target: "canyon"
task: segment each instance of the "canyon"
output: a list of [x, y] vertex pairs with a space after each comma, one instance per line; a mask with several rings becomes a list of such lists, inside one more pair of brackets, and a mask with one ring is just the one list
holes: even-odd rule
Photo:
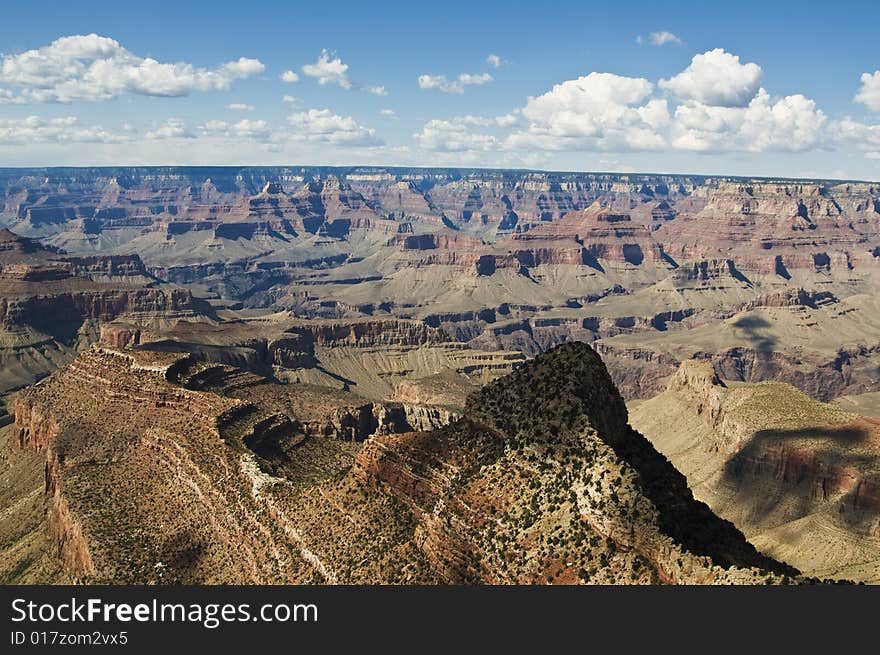
[[[258, 168], [5, 169], [0, 176], [4, 202], [0, 225], [73, 257], [138, 257], [146, 274], [207, 301], [221, 319], [281, 312], [308, 319], [393, 318], [418, 321], [442, 330], [453, 340], [482, 351], [516, 351], [530, 357], [568, 340], [596, 342], [624, 396], [642, 399], [663, 391], [663, 381], [685, 359], [709, 357], [720, 375], [748, 381], [785, 379], [820, 399], [876, 392], [880, 317], [874, 302], [880, 259], [880, 187], [871, 183], [717, 178], [694, 176], [553, 173], [454, 169]], [[773, 331], [798, 334], [797, 345]], [[696, 331], [700, 348], [687, 342]]]
[[585, 344], [571, 343], [556, 348], [470, 395], [461, 415], [411, 425], [407, 406], [378, 404], [317, 387], [278, 384], [228, 366], [201, 362], [188, 356], [93, 346], [67, 367], [16, 397], [14, 430], [20, 449], [44, 456], [48, 539], [65, 575], [81, 583], [503, 583], [750, 584], [802, 582], [797, 569], [760, 554], [735, 527], [692, 498], [684, 477], [627, 423], [627, 409], [596, 353]]
[[5, 579], [102, 582], [745, 583], [836, 579], [879, 582], [876, 418], [880, 410], [880, 185], [866, 182], [432, 168], [278, 167], [0, 169], [0, 445], [10, 492], [4, 497]]

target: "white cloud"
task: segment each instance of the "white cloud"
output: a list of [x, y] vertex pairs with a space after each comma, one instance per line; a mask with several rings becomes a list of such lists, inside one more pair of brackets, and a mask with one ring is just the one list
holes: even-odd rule
[[861, 85], [859, 90], [855, 97], [853, 98], [854, 102], [862, 103], [872, 111], [880, 114], [880, 70], [876, 70], [873, 74], [865, 73], [861, 74]]
[[236, 122], [228, 122], [220, 120], [210, 120], [198, 127], [203, 136], [219, 136], [232, 137], [251, 140], [267, 140], [272, 133], [266, 121], [262, 120], [243, 119]]
[[517, 149], [531, 147], [553, 150], [578, 149], [617, 150], [649, 150], [662, 148], [666, 142], [658, 130], [670, 121], [666, 100], [650, 97], [653, 91], [653, 84], [644, 78], [623, 77], [608, 73], [594, 73], [556, 85], [542, 96], [529, 98], [521, 114], [530, 121], [529, 127], [511, 135], [506, 142], [506, 147]]
[[[303, 74], [317, 79], [319, 85], [336, 85], [347, 90], [362, 90], [377, 96], [388, 96], [387, 89], [382, 85], [364, 86], [351, 80], [348, 76], [349, 67], [337, 56], [324, 48], [314, 64], [307, 64], [302, 67]], [[296, 81], [292, 79], [287, 81]]]
[[[260, 60], [243, 58], [220, 65], [213, 69], [201, 68], [185, 62], [163, 63], [151, 58], [138, 57], [123, 47], [115, 40], [95, 34], [60, 37], [47, 46], [17, 54], [3, 56], [0, 71], [0, 102], [71, 102], [77, 100], [96, 101], [113, 99], [127, 93], [171, 97], [184, 96], [196, 91], [227, 90], [234, 81], [262, 73], [266, 69]], [[19, 89], [15, 95], [5, 86]]]
[[463, 73], [459, 75], [458, 80], [462, 85], [482, 85], [493, 81], [493, 77], [489, 73], [473, 74]]
[[[530, 98], [520, 114], [529, 122], [528, 127], [512, 132], [502, 143], [502, 147], [509, 150], [592, 151], [610, 151], [615, 152], [660, 150], [706, 152], [798, 152], [829, 147], [828, 119], [814, 101], [799, 94], [772, 100], [766, 90], [759, 88], [744, 107], [718, 105], [719, 97], [709, 97], [710, 103], [691, 98], [675, 107], [671, 116], [667, 100], [656, 96], [654, 85], [646, 79], [593, 72], [586, 76], [558, 84], [542, 96]], [[706, 73], [699, 58], [695, 57], [697, 77]], [[514, 121], [504, 117], [495, 119], [500, 126]], [[715, 87], [718, 92], [730, 99], [729, 89]]]
[[759, 89], [762, 76], [762, 68], [754, 63], [741, 64], [739, 57], [718, 48], [701, 54], [695, 55], [687, 68], [672, 78], [660, 80], [659, 87], [671, 91], [684, 100], [690, 100], [709, 105], [725, 107], [744, 107], [754, 98]]
[[452, 83], [443, 75], [436, 76], [424, 74], [419, 76], [418, 80], [418, 84], [421, 89], [437, 89], [449, 93], [456, 93], [460, 94], [464, 92], [463, 85]]
[[351, 117], [338, 116], [328, 109], [319, 110], [311, 109], [310, 111], [291, 114], [287, 119], [293, 131], [289, 135], [291, 139], [315, 142], [323, 142], [343, 146], [370, 146], [381, 145], [381, 141], [376, 138], [374, 130], [360, 125]]
[[[432, 150], [461, 150], [461, 144], [470, 143], [477, 149], [484, 149], [490, 145], [497, 143], [497, 139], [493, 136], [482, 134], [471, 134], [467, 128], [474, 127], [509, 127], [516, 124], [519, 119], [514, 112], [495, 117], [479, 116], [468, 114], [444, 120], [436, 120], [428, 121], [416, 138], [421, 140], [425, 146]], [[438, 148], [435, 144], [441, 144]]]
[[221, 132], [227, 130], [229, 127], [230, 123], [226, 121], [220, 120], [210, 120], [199, 126], [199, 129], [203, 132]]
[[678, 149], [708, 152], [742, 151], [759, 152], [773, 151], [800, 152], [826, 146], [828, 141], [825, 131], [827, 117], [816, 105], [814, 101], [799, 94], [785, 97], [773, 102], [765, 90], [761, 88], [747, 107], [723, 107], [694, 103], [683, 104], [676, 109], [672, 129], [672, 146]]
[[[579, 123], [578, 118], [583, 116], [596, 117], [601, 116], [604, 111], [619, 113], [620, 108], [644, 102], [653, 92], [653, 84], [646, 79], [620, 76], [609, 73], [592, 72], [588, 75], [556, 85], [548, 92], [540, 96], [530, 98], [522, 112], [530, 120], [541, 123], [561, 123], [561, 129], [568, 129], [563, 125], [572, 122]], [[581, 123], [576, 129], [583, 131], [584, 127]]]
[[667, 31], [657, 31], [649, 34], [649, 41], [651, 45], [658, 46], [662, 46], [670, 43], [680, 45], [682, 44], [682, 40], [676, 35]]
[[472, 115], [466, 115], [452, 119], [456, 122], [466, 125], [470, 125], [486, 127], [492, 125], [494, 121], [493, 119], [485, 117]]
[[497, 69], [509, 63], [507, 59], [502, 59], [499, 55], [491, 54], [486, 57], [486, 62], [491, 68]]
[[298, 98], [294, 97], [295, 96], [285, 94], [282, 98], [283, 103], [293, 104], [299, 102]]
[[178, 138], [194, 138], [195, 135], [188, 130], [182, 120], [175, 118], [169, 118], [153, 130], [146, 132], [145, 137], [152, 140], [158, 140]]
[[241, 57], [237, 61], [229, 62], [221, 66], [220, 69], [234, 76], [235, 79], [244, 78], [255, 75], [260, 74], [265, 71], [265, 66], [259, 60]]
[[0, 104], [21, 104], [26, 102], [25, 98], [16, 94], [10, 90], [4, 88], [0, 88]]
[[413, 137], [420, 147], [427, 150], [445, 152], [482, 151], [493, 149], [498, 143], [496, 138], [492, 135], [472, 133], [467, 126], [489, 124], [480, 122], [474, 116], [466, 116], [447, 120], [430, 120], [423, 127], [422, 131], [413, 135]]
[[7, 145], [26, 145], [38, 143], [120, 143], [130, 141], [132, 136], [126, 134], [115, 134], [98, 125], [90, 126], [80, 126], [76, 117], [68, 116], [46, 120], [36, 116], [30, 116], [19, 119], [0, 119], [0, 144]]
[[[134, 160], [162, 163], [177, 156], [183, 163], [228, 161], [229, 153], [255, 164], [306, 158], [317, 163], [370, 163], [378, 160], [424, 165], [426, 159], [440, 165], [589, 165], [616, 171], [690, 156], [682, 153], [733, 153], [803, 152], [838, 149], [841, 157], [865, 156], [864, 166], [875, 167], [880, 155], [880, 127], [848, 118], [832, 122], [814, 101], [800, 94], [776, 97], [760, 86], [762, 69], [718, 48], [693, 57], [688, 68], [670, 79], [660, 81], [596, 72], [558, 84], [503, 115], [470, 114], [424, 122], [407, 146], [384, 147], [375, 130], [359, 123], [353, 116], [338, 115], [327, 109], [293, 110], [285, 123], [270, 125], [267, 121], [226, 114], [231, 120], [184, 121], [176, 117], [134, 128], [126, 124], [108, 131], [99, 125], [81, 125], [75, 117], [0, 119], [0, 144], [8, 161], [47, 163]], [[151, 92], [166, 95], [181, 87], [176, 67], [144, 59], [123, 87], [115, 83], [122, 66], [115, 41], [91, 36], [53, 42], [51, 56], [41, 51], [0, 57], [0, 103], [30, 102], [38, 92], [71, 100], [75, 93], [92, 97]], [[317, 82], [384, 96], [383, 86], [364, 86], [348, 78], [349, 67], [326, 49], [311, 67]], [[460, 95], [467, 86], [490, 83], [493, 77], [487, 73], [462, 74], [456, 77], [420, 75], [419, 87]], [[212, 75], [245, 76], [264, 67], [255, 60], [241, 60], [209, 70], [193, 68], [192, 90], [218, 88], [222, 81], [202, 82], [198, 70]], [[880, 71], [861, 76], [861, 86], [853, 100], [880, 113]], [[250, 112], [256, 108], [241, 101], [225, 105], [229, 111]], [[60, 78], [51, 72], [59, 60], [73, 62]], [[151, 75], [153, 64], [172, 67], [172, 76]], [[654, 33], [643, 37], [643, 42], [675, 43]], [[387, 120], [399, 120], [395, 110], [384, 107], [379, 114]], [[169, 143], [186, 139], [186, 148], [168, 148]], [[38, 74], [37, 59], [50, 67]], [[291, 95], [283, 95], [285, 104], [299, 102]], [[604, 153], [608, 160], [579, 153]], [[75, 143], [94, 143], [95, 147], [76, 147]], [[646, 150], [655, 154], [625, 155]], [[743, 155], [729, 161], [750, 161]], [[752, 161], [776, 160], [765, 156]]]
[[292, 70], [285, 70], [279, 77], [280, 80], [286, 83], [295, 83], [299, 81], [299, 75]]
[[832, 128], [833, 137], [839, 142], [851, 144], [865, 153], [864, 156], [869, 159], [877, 159], [880, 151], [880, 125], [867, 125], [848, 118], [835, 122]]
[[461, 73], [456, 80], [450, 80], [443, 75], [420, 75], [418, 79], [419, 87], [423, 89], [435, 89], [445, 93], [458, 94], [464, 94], [464, 86], [473, 85], [482, 85], [493, 81], [493, 77], [487, 73], [477, 74]]
[[316, 78], [320, 85], [336, 85], [346, 89], [353, 89], [353, 84], [348, 78], [347, 73], [349, 66], [343, 63], [339, 57], [331, 58], [332, 55], [325, 48], [322, 52], [314, 64], [307, 64], [302, 67], [302, 70], [305, 75]]

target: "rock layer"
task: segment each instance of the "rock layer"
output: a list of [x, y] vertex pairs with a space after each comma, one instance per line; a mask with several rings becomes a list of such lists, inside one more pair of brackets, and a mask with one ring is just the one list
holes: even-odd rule
[[[682, 476], [627, 424], [626, 410], [598, 356], [584, 344], [562, 346], [472, 395], [462, 417], [437, 430], [400, 433], [409, 414], [403, 406], [367, 404], [347, 394], [298, 385], [281, 385], [227, 366], [207, 364], [179, 355], [94, 348], [47, 381], [21, 394], [16, 405], [16, 426], [22, 447], [46, 453], [50, 535], [67, 574], [84, 582], [372, 582], [541, 583], [545, 582], [728, 583], [784, 582], [795, 579], [796, 570], [758, 554], [739, 532], [692, 498]], [[72, 388], [88, 391], [71, 398]]]
[[877, 581], [880, 548], [880, 421], [850, 414], [837, 407], [813, 401], [789, 385], [771, 382], [727, 388], [707, 363], [690, 361], [683, 363], [664, 394], [638, 405], [632, 421], [693, 481], [695, 493], [721, 515], [735, 522], [769, 554], [787, 559], [809, 574]]

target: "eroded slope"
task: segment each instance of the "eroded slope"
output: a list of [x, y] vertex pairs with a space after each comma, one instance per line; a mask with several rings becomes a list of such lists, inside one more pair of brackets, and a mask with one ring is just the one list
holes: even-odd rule
[[708, 363], [685, 362], [662, 395], [635, 405], [631, 423], [648, 437], [686, 476], [696, 496], [710, 505], [717, 514], [734, 522], [763, 552], [790, 562], [808, 574], [877, 582], [880, 578], [880, 421], [859, 416], [838, 407], [814, 401], [787, 384], [771, 382], [727, 387], [714, 373]]
[[22, 448], [45, 454], [49, 535], [68, 575], [85, 582], [183, 582], [528, 583], [560, 582], [655, 583], [760, 583], [786, 581], [797, 571], [758, 553], [735, 528], [693, 499], [682, 476], [627, 424], [626, 408], [596, 353], [585, 344], [570, 344], [553, 350], [471, 396], [463, 417], [439, 429], [412, 433], [405, 406], [363, 402], [350, 394], [271, 382], [249, 373], [177, 354], [95, 347], [48, 380], [18, 396], [15, 427]]

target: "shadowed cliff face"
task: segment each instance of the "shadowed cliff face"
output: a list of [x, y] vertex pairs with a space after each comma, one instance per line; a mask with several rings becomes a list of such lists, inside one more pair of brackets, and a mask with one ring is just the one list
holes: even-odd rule
[[759, 554], [732, 524], [715, 516], [704, 503], [695, 501], [683, 475], [640, 434], [629, 427], [627, 409], [598, 354], [586, 344], [573, 343], [558, 347], [499, 381], [489, 385], [469, 399], [465, 413], [482, 418], [497, 429], [519, 438], [556, 441], [581, 420], [586, 419], [602, 441], [611, 447], [619, 458], [637, 472], [641, 491], [657, 508], [660, 529], [687, 550], [710, 557], [721, 566], [758, 566], [792, 574], [796, 570]]
[[757, 554], [737, 530], [694, 501], [681, 475], [627, 424], [626, 408], [595, 351], [583, 344], [568, 344], [553, 350], [469, 397], [463, 416], [436, 430], [413, 432], [409, 409], [361, 401], [346, 393], [299, 385], [281, 385], [228, 366], [183, 359], [178, 354], [94, 349], [17, 400], [16, 427], [21, 447], [46, 454], [49, 534], [68, 574], [84, 582], [152, 582], [549, 583], [781, 583], [796, 573], [792, 568]]

